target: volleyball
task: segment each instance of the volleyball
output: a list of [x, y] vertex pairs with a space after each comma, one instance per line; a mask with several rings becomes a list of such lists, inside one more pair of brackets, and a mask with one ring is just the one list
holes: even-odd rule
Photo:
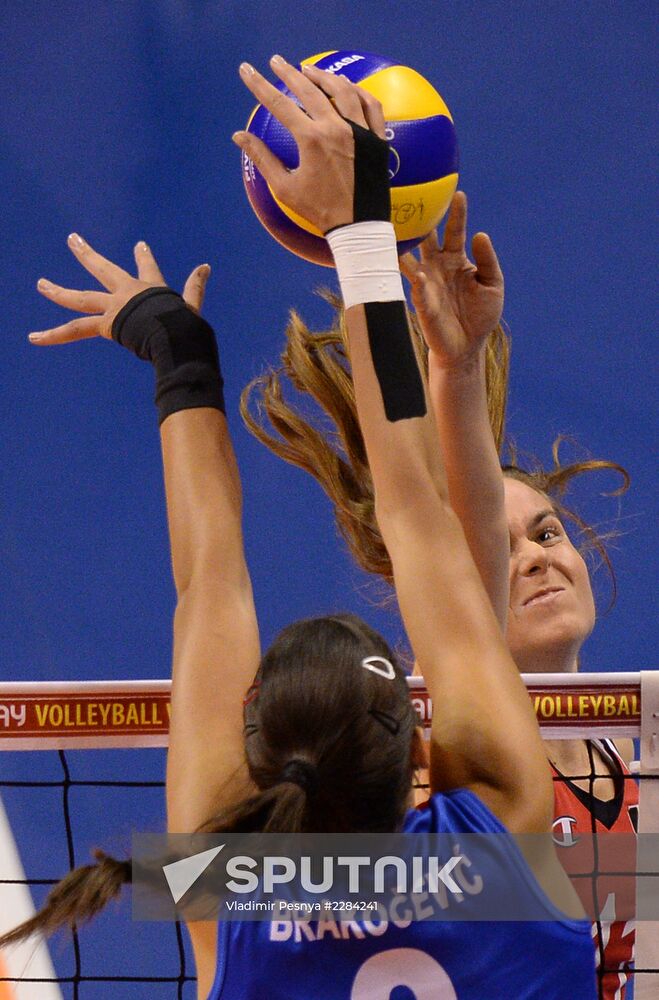
[[[332, 73], [343, 75], [376, 97], [382, 104], [386, 121], [386, 138], [390, 146], [389, 172], [391, 181], [392, 221], [395, 228], [399, 253], [403, 254], [418, 245], [437, 225], [447, 210], [458, 183], [458, 152], [454, 124], [448, 108], [437, 90], [415, 70], [371, 53], [351, 50], [333, 50], [312, 56], [302, 62]], [[252, 161], [242, 153], [243, 178], [249, 201], [260, 222], [281, 245], [302, 258], [321, 265], [332, 266], [332, 257], [322, 233], [276, 198]], [[297, 146], [291, 134], [261, 105], [257, 105], [247, 122], [247, 130], [260, 138], [289, 169], [295, 169], [299, 162]], [[300, 104], [282, 82], [274, 85]]]

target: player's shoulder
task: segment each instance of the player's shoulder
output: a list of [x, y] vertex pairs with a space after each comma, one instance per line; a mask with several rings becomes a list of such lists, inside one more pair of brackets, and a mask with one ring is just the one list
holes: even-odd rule
[[628, 770], [635, 756], [634, 745], [633, 739], [619, 739], [615, 741], [611, 740], [606, 741], [610, 748], [616, 753]]
[[474, 791], [466, 788], [460, 788], [445, 792], [436, 792], [429, 799], [407, 813], [404, 824], [404, 832], [433, 833], [456, 832], [505, 832], [505, 827]]

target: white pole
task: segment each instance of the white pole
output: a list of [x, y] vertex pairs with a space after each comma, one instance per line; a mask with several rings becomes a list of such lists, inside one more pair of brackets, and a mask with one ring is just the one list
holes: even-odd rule
[[[46, 943], [42, 937], [35, 936], [25, 941], [8, 947], [0, 953], [0, 976], [18, 979], [22, 977], [37, 978], [44, 980], [53, 979], [56, 975]], [[27, 884], [1, 884], [0, 889], [0, 935], [33, 916], [36, 910]], [[0, 879], [25, 880], [25, 874], [12, 830], [1, 797], [0, 799]], [[0, 983], [0, 986], [7, 987], [7, 994], [14, 1000], [62, 1000], [62, 995], [58, 984], [49, 982], [23, 983]]]

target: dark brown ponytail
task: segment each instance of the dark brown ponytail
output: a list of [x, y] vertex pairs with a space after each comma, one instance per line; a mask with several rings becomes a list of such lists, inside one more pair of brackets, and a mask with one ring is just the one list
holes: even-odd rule
[[97, 915], [112, 899], [118, 897], [124, 884], [132, 881], [132, 866], [130, 860], [119, 861], [97, 849], [94, 854], [97, 860], [95, 864], [81, 866], [73, 870], [50, 891], [41, 910], [31, 918], [0, 937], [0, 949], [25, 939], [37, 932], [47, 936], [66, 926], [72, 927], [85, 922]]

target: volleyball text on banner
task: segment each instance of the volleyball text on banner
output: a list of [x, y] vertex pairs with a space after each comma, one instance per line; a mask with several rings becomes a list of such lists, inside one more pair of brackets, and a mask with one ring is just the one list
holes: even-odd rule
[[[167, 680], [142, 681], [8, 682], [0, 684], [0, 750], [132, 747], [166, 747], [169, 727], [171, 682]], [[636, 673], [524, 675], [543, 736], [550, 739], [571, 739], [592, 737], [600, 731], [614, 737], [639, 738], [641, 730], [641, 675]], [[411, 698], [425, 732], [429, 736], [432, 714], [432, 703], [422, 677], [409, 677], [408, 681]]]

